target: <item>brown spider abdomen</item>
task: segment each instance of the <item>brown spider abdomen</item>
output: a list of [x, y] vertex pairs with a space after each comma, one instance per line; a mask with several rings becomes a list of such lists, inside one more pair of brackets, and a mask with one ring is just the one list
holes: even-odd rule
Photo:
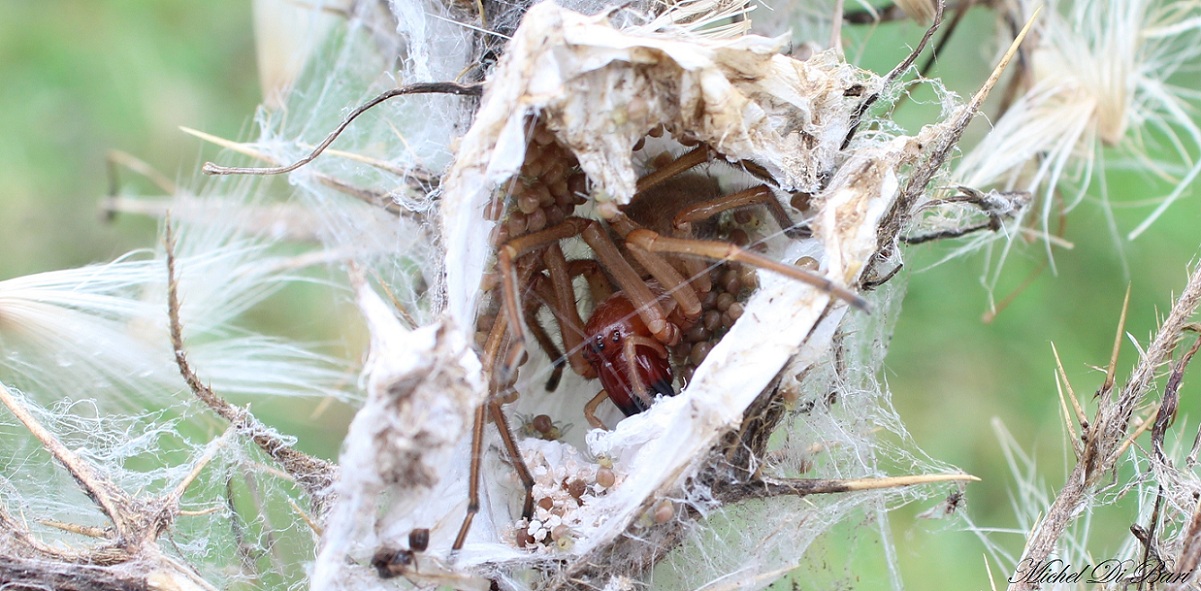
[[584, 345], [584, 356], [595, 369], [602, 386], [609, 397], [627, 417], [647, 410], [656, 394], [674, 396], [672, 372], [666, 350], [658, 343], [636, 312], [634, 306], [622, 292], [616, 292], [596, 307], [585, 328], [588, 337]]
[[[687, 173], [676, 176], [669, 184], [660, 185], [637, 194], [623, 210], [623, 213], [636, 223], [663, 236], [675, 236], [679, 233], [672, 223], [675, 215], [687, 207], [713, 199], [721, 195], [721, 190], [716, 180], [705, 175], [694, 173]], [[690, 233], [693, 237], [710, 238], [716, 233], [716, 220], [710, 219], [697, 224], [692, 228]]]

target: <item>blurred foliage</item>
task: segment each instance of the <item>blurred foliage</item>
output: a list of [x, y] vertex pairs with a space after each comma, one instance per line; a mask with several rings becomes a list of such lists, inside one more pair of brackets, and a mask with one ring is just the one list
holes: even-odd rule
[[[104, 224], [99, 206], [109, 184], [105, 169], [105, 152], [116, 148], [133, 154], [191, 187], [201, 159], [201, 143], [177, 130], [181, 124], [227, 137], [246, 137], [258, 98], [249, 3], [224, 0], [206, 2], [6, 2], [0, 28], [0, 207], [0, 236], [5, 237], [0, 278], [106, 260], [154, 242], [155, 222], [123, 216]], [[983, 257], [968, 257], [930, 268], [952, 246], [934, 244], [908, 249], [907, 260], [909, 290], [887, 362], [887, 378], [897, 406], [915, 441], [931, 454], [984, 479], [969, 487], [966, 506], [978, 526], [1005, 528], [1014, 525], [1009, 493], [1014, 484], [990, 425], [995, 416], [1037, 460], [1041, 477], [1055, 489], [1072, 463], [1060, 417], [1050, 343], [1056, 343], [1071, 383], [1086, 402], [1104, 375], [1091, 367], [1107, 364], [1126, 287], [1132, 287], [1127, 333], [1144, 343], [1183, 282], [1201, 244], [1201, 210], [1195, 190], [1134, 244], [1112, 236], [1099, 203], [1085, 203], [1068, 218], [1065, 236], [1076, 248], [1054, 250], [1054, 271], [1047, 267], [1043, 244], [1020, 247], [1005, 268], [997, 300], [1035, 278], [992, 323], [981, 322], [989, 300], [982, 285]], [[981, 588], [987, 585], [982, 546], [956, 523], [913, 519], [927, 507], [907, 507], [893, 516], [905, 581], [919, 588], [936, 580], [945, 588]], [[1167, 184], [1136, 171], [1110, 171], [1105, 178], [1120, 235], [1129, 230], [1151, 210], [1144, 200], [1168, 192]], [[301, 446], [329, 458], [335, 454], [348, 414], [323, 419], [329, 427], [313, 425], [308, 409], [288, 415], [292, 402], [260, 401], [255, 408], [272, 414], [279, 429], [301, 436]], [[934, 75], [945, 76], [960, 94], [971, 93], [987, 73], [990, 48], [979, 47], [980, 35], [968, 33], [951, 40]], [[1130, 515], [1110, 515], [1097, 529], [1094, 555], [1103, 556], [1127, 535]], [[914, 24], [895, 24], [874, 31], [880, 46], [916, 40], [921, 31]], [[329, 294], [310, 294], [313, 305], [288, 303], [289, 311], [268, 321], [281, 324], [330, 302]], [[1181, 419], [1195, 426], [1199, 406], [1188, 379], [1182, 392]], [[897, 51], [865, 55], [865, 64], [881, 71], [892, 67]], [[150, 195], [153, 187], [123, 172], [123, 191]], [[1120, 379], [1135, 360], [1135, 349], [1125, 341], [1117, 371]], [[936, 107], [920, 104], [901, 116], [919, 122]], [[1013, 535], [996, 539], [1016, 553], [1024, 539]], [[977, 27], [989, 26], [988, 15], [976, 15]]]
[[[101, 223], [99, 204], [108, 187], [104, 156], [110, 150], [123, 150], [144, 159], [171, 178], [183, 180], [193, 177], [200, 142], [177, 131], [181, 124], [235, 138], [245, 129], [259, 99], [248, 3], [223, 0], [212, 2], [98, 2], [64, 0], [45, 3], [5, 2], [0, 29], [0, 133], [0, 185], [4, 189], [0, 233], [7, 238], [0, 267], [2, 277], [107, 260], [149, 242], [155, 225], [121, 218], [115, 226]], [[135, 185], [139, 191], [150, 192], [151, 186]], [[123, 180], [136, 176], [124, 171]]]

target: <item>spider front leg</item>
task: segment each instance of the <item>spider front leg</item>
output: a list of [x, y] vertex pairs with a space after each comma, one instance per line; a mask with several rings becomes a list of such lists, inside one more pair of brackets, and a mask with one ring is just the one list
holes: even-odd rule
[[[526, 325], [547, 354], [554, 362], [554, 373], [547, 383], [546, 391], [553, 391], [558, 383], [565, 360], [569, 362], [574, 372], [585, 379], [597, 378], [596, 370], [586, 359], [583, 353], [586, 328], [578, 310], [572, 280], [578, 276], [583, 276], [588, 284], [592, 302], [597, 305], [609, 298], [614, 292], [597, 261], [582, 259], [566, 261], [558, 244], [551, 244], [544, 253], [543, 260], [546, 267], [546, 275], [536, 275], [531, 289], [536, 297], [525, 303], [525, 319]], [[566, 353], [561, 353], [537, 318], [537, 312], [544, 306], [548, 308], [558, 324]]]
[[[612, 221], [614, 227], [626, 240], [626, 246], [631, 256], [643, 266], [676, 301], [683, 316], [685, 326], [693, 324], [702, 312], [700, 299], [712, 289], [706, 264], [694, 258], [685, 258], [679, 263], [690, 275], [686, 280], [660, 252], [651, 252], [638, 242], [628, 240], [634, 230], [648, 231], [624, 214], [618, 214]], [[795, 226], [768, 186], [760, 186], [712, 199], [688, 202], [693, 196], [666, 195], [666, 201], [678, 200], [686, 203], [673, 216], [670, 228], [662, 228], [674, 232], [676, 238], [681, 239], [691, 235], [693, 223], [706, 221], [723, 212], [759, 206], [765, 207], [787, 234]], [[688, 157], [688, 154], [661, 169], [678, 169], [677, 163]], [[641, 193], [638, 197], [647, 198], [648, 193]], [[662, 197], [656, 194], [649, 198]], [[663, 254], [672, 252], [664, 249]], [[723, 244], [718, 241], [709, 244]], [[640, 305], [646, 302], [634, 301]], [[714, 258], [719, 261], [727, 259]]]
[[[698, 318], [702, 310], [702, 306], [697, 291], [708, 291], [708, 285], [702, 289], [694, 288], [690, 280], [686, 278], [670, 263], [661, 256], [636, 247], [631, 248], [627, 240], [626, 246], [629, 253], [659, 284], [667, 295], [673, 299], [681, 313], [685, 324], [691, 324]], [[639, 226], [623, 214], [618, 214], [612, 221], [613, 227], [624, 237]], [[630, 294], [630, 298], [639, 308], [657, 303], [649, 300], [640, 300], [641, 294]], [[704, 269], [690, 269], [689, 271], [694, 277], [703, 274]], [[667, 344], [676, 344], [674, 340]]]
[[[485, 341], [482, 362], [486, 375], [490, 376], [489, 385], [490, 396], [486, 402], [476, 409], [473, 421], [467, 510], [451, 550], [456, 551], [462, 548], [475, 516], [479, 510], [479, 492], [481, 477], [484, 431], [486, 418], [490, 415], [499, 432], [504, 447], [523, 487], [525, 494], [522, 512], [523, 518], [530, 519], [533, 514], [533, 492], [534, 480], [522, 457], [502, 408], [507, 399], [500, 393], [510, 386], [506, 378], [501, 378], [495, 373], [496, 362], [507, 346], [513, 346], [513, 338], [508, 329], [509, 324], [506, 320], [507, 310], [502, 306]], [[527, 270], [521, 275], [528, 281], [532, 275], [532, 270]]]
[[520, 320], [518, 283], [515, 262], [521, 257], [536, 250], [570, 237], [579, 236], [592, 248], [602, 266], [610, 272], [623, 292], [640, 304], [637, 313], [658, 341], [669, 344], [678, 341], [679, 335], [678, 327], [667, 319], [668, 312], [658, 301], [657, 297], [619, 251], [608, 234], [598, 222], [581, 218], [573, 217], [554, 227], [513, 239], [498, 250], [498, 267], [502, 277], [503, 308], [509, 311], [509, 327], [516, 345], [515, 351], [508, 356], [506, 365], [502, 368], [506, 374], [516, 369], [517, 362], [521, 357], [525, 333]]
[[536, 275], [533, 280], [531, 290], [536, 297], [527, 299], [523, 304], [524, 312], [524, 322], [532, 334], [535, 340], [552, 361], [552, 372], [546, 383], [545, 389], [550, 392], [556, 389], [561, 378], [566, 358], [542, 325], [537, 316], [538, 312], [544, 305], [549, 306], [552, 310], [556, 309], [556, 297], [554, 291], [548, 284], [548, 278], [543, 275]]
[[685, 234], [689, 233], [693, 223], [710, 219], [723, 212], [758, 206], [763, 206], [789, 238], [806, 238], [810, 233], [802, 226], [794, 223], [769, 187], [765, 185], [759, 186], [716, 198], [692, 204], [680, 210], [673, 218], [672, 226]]
[[507, 454], [522, 483], [525, 493], [522, 515], [527, 520], [533, 516], [533, 492], [534, 480], [520, 453], [502, 408], [503, 400], [494, 397], [477, 408], [473, 423], [468, 504], [465, 516], [452, 548], [453, 551], [460, 550], [463, 546], [475, 516], [479, 510], [479, 493], [483, 453], [482, 446], [486, 417], [490, 415], [499, 432]]
[[553, 298], [546, 300], [559, 324], [561, 339], [574, 372], [587, 379], [595, 378], [595, 372], [591, 366], [584, 358], [582, 352], [582, 345], [584, 337], [584, 323], [580, 316], [576, 303], [575, 293], [571, 281], [571, 271], [558, 243], [552, 243], [546, 250], [543, 257], [553, 290]]
[[650, 230], [640, 229], [631, 232], [626, 238], [628, 243], [651, 252], [700, 257], [718, 262], [725, 261], [733, 261], [772, 271], [813, 286], [840, 299], [861, 310], [868, 311], [867, 302], [857, 294], [825, 277], [797, 266], [779, 262], [746, 250], [736, 245], [719, 241], [671, 238], [662, 236]]

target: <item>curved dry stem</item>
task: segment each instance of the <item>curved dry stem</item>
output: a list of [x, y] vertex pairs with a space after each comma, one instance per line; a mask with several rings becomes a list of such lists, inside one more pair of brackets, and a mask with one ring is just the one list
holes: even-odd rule
[[450, 94], [462, 96], [482, 96], [482, 85], [478, 84], [464, 85], [451, 82], [434, 82], [432, 83], [417, 83], [394, 89], [387, 90], [357, 107], [320, 143], [306, 156], [289, 165], [278, 167], [228, 167], [206, 162], [202, 168], [204, 173], [212, 175], [229, 175], [234, 174], [257, 175], [271, 175], [284, 174], [295, 170], [316, 159], [356, 118], [377, 105], [397, 96], [416, 94]]
[[305, 489], [318, 509], [325, 505], [336, 477], [336, 466], [330, 463], [295, 450], [263, 424], [248, 411], [237, 407], [215, 394], [209, 386], [203, 383], [188, 361], [183, 341], [174, 251], [174, 235], [169, 215], [166, 220], [164, 237], [168, 278], [168, 312], [171, 340], [177, 365], [181, 375], [194, 395], [213, 411], [226, 420], [243, 435], [247, 435], [266, 453], [278, 462]]
[[817, 478], [795, 479], [765, 479], [753, 482], [723, 485], [720, 490], [721, 499], [728, 501], [736, 501], [783, 496], [803, 496], [815, 494], [831, 494], [897, 488], [943, 482], [971, 482], [980, 481], [978, 477], [966, 474], [930, 474], [890, 477], [847, 479], [823, 479]]

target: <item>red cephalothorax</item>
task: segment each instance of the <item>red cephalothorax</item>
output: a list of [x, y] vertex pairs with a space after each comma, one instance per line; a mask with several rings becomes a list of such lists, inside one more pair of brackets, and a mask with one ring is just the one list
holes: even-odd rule
[[608, 397], [629, 417], [649, 408], [656, 394], [674, 395], [668, 352], [653, 336], [628, 298], [619, 290], [596, 307], [585, 328], [588, 338], [583, 347], [584, 357], [594, 368]]

